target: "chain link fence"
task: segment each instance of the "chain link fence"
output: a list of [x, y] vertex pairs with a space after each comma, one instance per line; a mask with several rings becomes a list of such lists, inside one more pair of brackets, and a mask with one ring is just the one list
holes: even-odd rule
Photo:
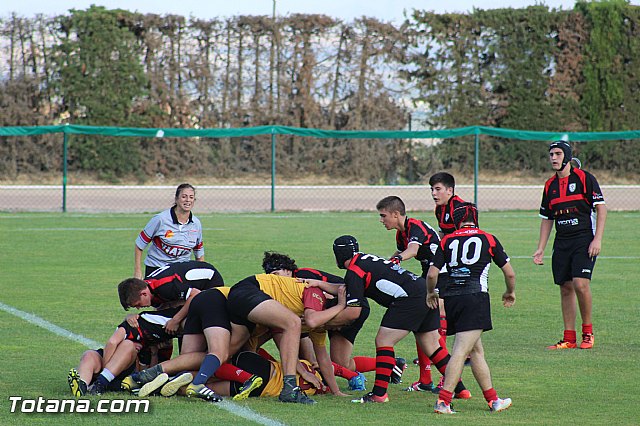
[[[538, 210], [545, 180], [552, 175], [547, 156], [548, 141], [560, 134], [543, 132], [526, 132], [476, 127], [450, 130], [409, 132], [351, 132], [269, 126], [259, 128], [206, 130], [97, 128], [85, 126], [0, 128], [0, 211], [137, 213], [160, 211], [172, 205], [176, 185], [185, 182], [193, 183], [197, 191], [196, 213], [233, 212], [362, 210], [374, 212], [377, 201], [388, 195], [399, 195], [411, 211], [433, 210], [428, 182], [431, 173], [447, 170], [457, 178], [456, 193], [464, 199], [475, 201], [482, 210]], [[570, 133], [570, 139], [586, 143], [574, 143], [574, 153], [599, 180], [610, 210], [640, 210], [640, 180], [634, 164], [624, 164], [625, 154], [616, 153], [616, 170], [607, 170], [598, 156], [601, 150], [591, 148], [608, 140], [609, 146], [635, 148], [640, 132]]]

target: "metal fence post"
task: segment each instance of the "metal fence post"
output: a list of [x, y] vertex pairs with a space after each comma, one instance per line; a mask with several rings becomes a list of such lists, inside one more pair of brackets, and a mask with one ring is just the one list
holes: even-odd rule
[[478, 207], [478, 186], [479, 164], [479, 141], [480, 129], [476, 126], [474, 130], [475, 147], [474, 160], [474, 202]]
[[66, 202], [67, 200], [67, 172], [68, 150], [68, 134], [64, 128], [63, 130], [63, 166], [62, 189], [62, 211], [64, 214], [67, 210]]
[[271, 212], [275, 212], [275, 190], [276, 168], [276, 139], [275, 128], [272, 128], [271, 132], [271, 154], [272, 158], [271, 165]]

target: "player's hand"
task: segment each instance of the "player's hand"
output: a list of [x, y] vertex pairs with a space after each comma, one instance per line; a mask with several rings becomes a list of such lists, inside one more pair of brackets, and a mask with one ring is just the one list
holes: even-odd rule
[[137, 314], [128, 314], [125, 319], [128, 324], [133, 327], [138, 327], [138, 321], [139, 315]]
[[515, 292], [505, 292], [502, 296], [503, 306], [508, 308], [514, 305], [516, 299]]
[[324, 386], [318, 377], [317, 377], [313, 374], [307, 371], [304, 371], [301, 375], [303, 379], [315, 388], [318, 389], [324, 389]]
[[343, 397], [347, 397], [351, 396], [351, 395], [343, 393], [344, 392], [338, 391], [332, 394], [334, 395]]
[[173, 318], [168, 321], [167, 322], [164, 327], [165, 331], [169, 334], [176, 334], [177, 331], [179, 327], [180, 323]]
[[402, 256], [398, 254], [399, 255], [395, 255], [390, 258], [389, 261], [395, 264], [397, 264], [399, 265], [403, 259], [402, 260]]
[[439, 309], [439, 297], [437, 292], [433, 291], [434, 292], [428, 292], [426, 302], [429, 308], [434, 309]]
[[601, 245], [600, 241], [596, 241], [595, 238], [590, 244], [588, 248], [588, 253], [589, 257], [593, 258], [599, 255], [601, 250]]
[[346, 307], [346, 296], [347, 292], [346, 287], [345, 285], [340, 285], [338, 289], [338, 305], [343, 306], [341, 307]]
[[297, 281], [301, 283], [305, 284], [306, 287], [320, 287], [320, 284], [322, 281], [314, 279], [296, 278]]
[[539, 265], [543, 265], [544, 250], [536, 250], [533, 255], [533, 260], [534, 264]]

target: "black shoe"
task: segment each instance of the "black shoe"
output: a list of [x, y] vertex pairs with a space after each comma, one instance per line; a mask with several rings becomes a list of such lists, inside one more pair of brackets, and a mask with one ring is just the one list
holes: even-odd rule
[[407, 367], [406, 360], [401, 357], [396, 357], [396, 364], [393, 369], [390, 378], [390, 382], [393, 384], [398, 384], [402, 382], [402, 376], [404, 371]]
[[310, 398], [303, 392], [302, 392], [300, 388], [296, 386], [289, 391], [288, 392], [284, 390], [280, 393], [279, 397], [279, 401], [287, 403], [314, 404], [317, 402]]

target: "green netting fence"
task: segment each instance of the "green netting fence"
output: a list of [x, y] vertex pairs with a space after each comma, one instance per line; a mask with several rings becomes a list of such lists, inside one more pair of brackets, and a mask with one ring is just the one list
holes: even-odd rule
[[[208, 183], [197, 185], [198, 195], [197, 211], [374, 210], [378, 199], [393, 194], [401, 196], [411, 210], [431, 210], [433, 206], [425, 181], [430, 173], [444, 169], [467, 170], [466, 178], [458, 178], [457, 193], [466, 199], [474, 200], [481, 209], [538, 209], [543, 179], [530, 184], [512, 183], [509, 177], [514, 173], [513, 165], [505, 164], [502, 170], [491, 170], [491, 183], [483, 184], [480, 156], [496, 156], [508, 146], [524, 143], [524, 155], [546, 160], [545, 146], [547, 142], [566, 133], [517, 130], [476, 126], [453, 129], [408, 131], [340, 131], [277, 126], [212, 129], [95, 127], [70, 125], [0, 128], [0, 143], [13, 138], [36, 138], [46, 135], [61, 134], [62, 150], [48, 155], [61, 155], [60, 184], [20, 184], [5, 176], [0, 187], [1, 211], [33, 211], [136, 212], [161, 210], [172, 202], [173, 190], [179, 182], [191, 180], [187, 170], [184, 177], [173, 177], [171, 183], [164, 181], [146, 182], [142, 185], [125, 185], [117, 182], [107, 185], [81, 184], [75, 186], [67, 168], [69, 147], [75, 134], [97, 138], [117, 137], [168, 142], [168, 146], [196, 141], [209, 145], [199, 152], [209, 156], [215, 140], [215, 149], [220, 149], [220, 140], [227, 140], [236, 151], [236, 158], [246, 155], [257, 155], [251, 149], [243, 150], [237, 146], [246, 143], [270, 144], [270, 149], [262, 151], [259, 168], [247, 167], [246, 172], [259, 176], [260, 183], [212, 185]], [[341, 175], [329, 172], [321, 182], [313, 181], [314, 174], [303, 184], [280, 183], [289, 170], [287, 161], [294, 156], [305, 156], [308, 166], [289, 174], [300, 176], [307, 169], [322, 170], [321, 166], [336, 160], [333, 155], [322, 157], [314, 151], [314, 146], [329, 140], [351, 141], [340, 155], [355, 156], [364, 141], [388, 141], [379, 152], [363, 151], [359, 162], [350, 162], [348, 167], [379, 168], [381, 173], [370, 175], [366, 184], [345, 184]], [[414, 155], [411, 151], [412, 143], [401, 145], [399, 141], [438, 141], [430, 143], [443, 144], [453, 140], [464, 140], [463, 154], [455, 153], [457, 160], [448, 163], [436, 162], [419, 170], [423, 177], [412, 184], [401, 184], [393, 177], [395, 164], [407, 165], [406, 159]], [[640, 187], [632, 176], [627, 184], [609, 185], [598, 175], [610, 208], [621, 210], [640, 210]], [[567, 132], [571, 142], [632, 141], [640, 138], [640, 131], [621, 131], [617, 132]], [[393, 157], [395, 163], [383, 167], [376, 161], [385, 156]], [[227, 178], [239, 172], [220, 164], [215, 167], [226, 171]], [[423, 166], [428, 158], [413, 158], [413, 162]], [[508, 145], [495, 146], [492, 140], [507, 140]], [[160, 170], [168, 160], [158, 160]]]

